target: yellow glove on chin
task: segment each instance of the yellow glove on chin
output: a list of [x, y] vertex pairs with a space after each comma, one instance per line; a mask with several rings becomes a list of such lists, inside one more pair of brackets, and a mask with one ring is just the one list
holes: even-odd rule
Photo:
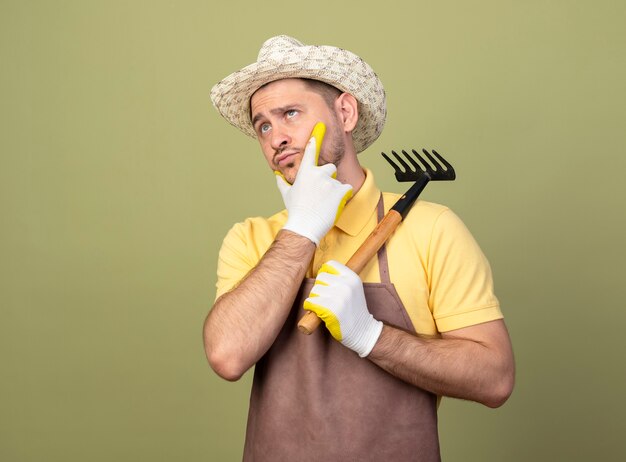
[[304, 309], [315, 312], [324, 322], [333, 337], [344, 345], [357, 353], [363, 358], [370, 354], [382, 331], [383, 323], [372, 316], [367, 307], [362, 282], [357, 274], [345, 265], [331, 260], [323, 265], [318, 272], [315, 284], [309, 296], [304, 303]]
[[340, 215], [346, 203], [352, 195], [352, 187], [347, 184], [343, 184], [335, 179], [336, 169], [335, 164], [326, 164], [322, 166], [317, 166], [317, 161], [325, 129], [323, 123], [318, 123], [313, 130], [312, 135], [305, 149], [301, 163], [293, 185], [289, 184], [279, 172], [275, 172], [277, 184], [288, 212], [288, 220], [283, 228], [307, 237], [318, 246], [321, 240], [332, 227]]

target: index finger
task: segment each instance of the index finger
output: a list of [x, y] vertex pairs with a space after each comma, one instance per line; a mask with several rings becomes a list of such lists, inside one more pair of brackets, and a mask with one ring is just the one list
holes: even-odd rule
[[325, 134], [326, 128], [324, 123], [318, 122], [314, 127], [311, 133], [311, 136], [305, 150], [303, 158], [303, 164], [308, 165], [317, 166], [319, 158], [322, 142]]

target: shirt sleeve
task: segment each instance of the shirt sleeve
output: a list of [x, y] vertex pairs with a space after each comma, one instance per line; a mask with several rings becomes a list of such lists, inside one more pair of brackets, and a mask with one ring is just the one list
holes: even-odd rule
[[243, 223], [238, 223], [231, 228], [224, 239], [218, 255], [216, 291], [216, 299], [236, 286], [247, 274], [252, 269], [254, 265], [251, 260], [247, 247], [245, 236], [244, 227]]
[[478, 244], [459, 217], [447, 208], [438, 217], [433, 227], [429, 249], [428, 268], [430, 292], [429, 301], [437, 327], [440, 332], [445, 332], [502, 318], [499, 302], [494, 293], [493, 279], [490, 265]]

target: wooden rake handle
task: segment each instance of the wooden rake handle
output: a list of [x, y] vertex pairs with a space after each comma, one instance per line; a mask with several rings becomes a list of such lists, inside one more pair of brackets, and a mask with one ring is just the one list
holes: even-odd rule
[[[358, 274], [361, 272], [368, 262], [375, 256], [378, 251], [391, 235], [402, 220], [402, 216], [398, 211], [391, 209], [385, 216], [345, 265]], [[298, 324], [299, 331], [305, 334], [309, 335], [315, 331], [322, 321], [314, 312], [308, 311], [300, 320]]]

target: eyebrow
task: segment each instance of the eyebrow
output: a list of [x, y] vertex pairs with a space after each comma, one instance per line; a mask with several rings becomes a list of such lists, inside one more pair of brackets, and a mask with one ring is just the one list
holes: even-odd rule
[[[290, 104], [292, 105], [288, 105], [271, 109], [269, 112], [272, 114], [281, 114], [287, 111], [288, 110], [296, 109], [301, 111], [301, 107], [297, 104]], [[253, 128], [255, 127], [257, 122], [264, 117], [261, 113], [257, 113], [252, 119], [252, 124]]]

